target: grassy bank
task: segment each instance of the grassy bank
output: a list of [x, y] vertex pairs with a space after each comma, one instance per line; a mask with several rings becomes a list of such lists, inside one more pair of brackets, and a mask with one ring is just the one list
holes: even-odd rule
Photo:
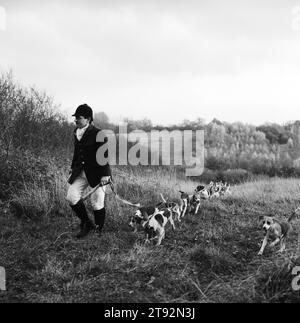
[[[54, 163], [48, 163], [46, 172], [52, 176], [25, 180], [16, 191], [10, 191], [9, 199], [1, 202], [0, 221], [0, 265], [7, 269], [7, 292], [0, 293], [0, 302], [225, 302], [295, 302], [300, 300], [299, 292], [294, 292], [291, 287], [290, 259], [299, 256], [299, 242], [296, 223], [284, 254], [279, 254], [267, 247], [263, 257], [257, 255], [263, 236], [258, 223], [258, 215], [268, 213], [284, 217], [299, 205], [300, 180], [290, 179], [273, 179], [242, 184], [233, 187], [231, 196], [203, 202], [197, 215], [188, 214], [173, 233], [169, 226], [161, 247], [145, 246], [143, 232], [133, 233], [128, 224], [128, 218], [134, 208], [118, 203], [112, 194], [108, 194], [106, 202], [108, 214], [104, 232], [100, 238], [92, 234], [83, 240], [73, 239], [79, 222], [73, 216], [64, 198], [67, 188], [66, 180], [67, 170]], [[113, 168], [117, 192], [124, 198], [147, 205], [160, 201], [160, 192], [169, 200], [179, 200], [178, 190], [192, 192], [196, 184], [178, 175], [175, 170], [138, 168]]]

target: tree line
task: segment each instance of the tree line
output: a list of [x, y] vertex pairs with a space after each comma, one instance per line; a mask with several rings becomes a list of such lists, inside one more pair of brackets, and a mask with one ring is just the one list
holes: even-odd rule
[[[295, 164], [290, 155], [280, 156], [280, 148], [284, 145], [293, 145], [293, 121], [280, 125], [272, 123], [256, 126], [239, 122], [232, 123], [224, 122], [215, 119], [207, 124], [201, 117], [193, 121], [184, 120], [179, 124], [166, 126], [162, 125], [154, 125], [150, 119], [139, 120], [125, 119], [129, 132], [136, 129], [147, 131], [156, 130], [204, 130], [205, 136], [205, 167], [212, 170], [243, 169], [256, 173], [262, 173], [272, 175], [279, 173], [283, 168], [290, 169], [295, 169]], [[29, 150], [38, 154], [43, 150], [58, 155], [63, 151], [70, 151], [73, 146], [73, 139], [71, 135], [75, 125], [60, 110], [60, 106], [54, 103], [53, 98], [33, 87], [26, 88], [18, 84], [14, 79], [11, 72], [0, 75], [0, 157], [6, 159], [16, 150]], [[118, 125], [111, 122], [105, 112], [99, 111], [94, 107], [94, 124], [104, 129], [110, 129], [118, 133]]]

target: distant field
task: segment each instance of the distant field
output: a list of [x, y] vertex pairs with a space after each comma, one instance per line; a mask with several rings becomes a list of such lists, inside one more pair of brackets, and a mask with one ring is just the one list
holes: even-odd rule
[[[173, 233], [169, 226], [161, 247], [145, 246], [143, 232], [134, 234], [128, 224], [128, 218], [134, 208], [118, 203], [112, 194], [107, 196], [108, 217], [103, 235], [100, 239], [92, 234], [82, 241], [73, 239], [78, 224], [64, 199], [66, 191], [66, 174], [64, 170], [54, 167], [54, 177], [48, 186], [29, 182], [25, 188], [11, 199], [10, 204], [3, 205], [0, 215], [0, 258], [7, 271], [7, 293], [0, 293], [0, 302], [129, 302], [300, 302], [299, 292], [292, 291], [291, 284], [290, 260], [299, 256], [299, 224], [294, 224], [295, 229], [288, 242], [286, 252], [279, 254], [267, 247], [262, 258], [257, 255], [263, 236], [258, 223], [258, 215], [268, 213], [284, 218], [300, 204], [300, 180], [290, 179], [275, 179], [246, 183], [232, 187], [232, 195], [223, 198], [203, 202], [198, 215], [188, 214]], [[179, 200], [178, 189], [192, 193], [197, 183], [179, 178], [174, 171], [146, 168], [113, 168], [117, 192], [126, 199], [147, 205], [160, 202], [160, 192], [169, 200]]]

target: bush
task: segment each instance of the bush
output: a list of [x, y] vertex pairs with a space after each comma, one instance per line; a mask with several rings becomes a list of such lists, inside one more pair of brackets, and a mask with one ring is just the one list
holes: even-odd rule
[[[61, 167], [63, 173], [67, 175], [67, 169], [70, 163], [67, 157], [58, 159], [56, 157], [52, 157], [46, 152], [37, 156], [33, 153], [27, 150], [26, 151], [14, 150], [7, 159], [0, 154], [0, 176], [1, 180], [0, 187], [0, 199], [8, 199], [12, 194], [16, 194], [23, 189], [34, 183], [38, 186], [43, 186], [48, 187], [54, 184], [57, 177], [57, 164]], [[61, 164], [64, 164], [64, 168]]]
[[40, 219], [44, 216], [56, 215], [60, 215], [64, 214], [65, 204], [65, 195], [67, 183], [67, 166], [59, 168], [56, 165], [60, 163], [55, 159], [48, 156], [36, 156], [28, 152], [20, 155], [16, 153], [17, 158], [5, 164], [11, 177], [11, 181], [3, 184], [9, 189], [9, 193], [6, 197], [10, 203], [10, 209], [13, 214], [18, 217], [24, 217], [32, 219]]
[[21, 149], [28, 149], [40, 152], [44, 150], [50, 150], [55, 151], [58, 149], [66, 149], [72, 145], [72, 136], [70, 136], [73, 126], [68, 122], [66, 117], [58, 111], [58, 106], [53, 103], [53, 99], [45, 93], [32, 88], [27, 89], [17, 84], [12, 77], [12, 72], [5, 75], [0, 75], [0, 126], [2, 130], [0, 136], [0, 147], [1, 145], [0, 153], [5, 153], [7, 157], [12, 149], [16, 148]]
[[206, 167], [203, 173], [200, 177], [195, 179], [195, 180], [200, 182], [209, 183], [210, 181], [214, 181], [216, 177], [216, 172], [207, 168]]
[[229, 169], [222, 172], [220, 172], [218, 180], [223, 180], [221, 181], [226, 182], [234, 184], [241, 183], [252, 179], [253, 175], [252, 173], [244, 169]]
[[226, 182], [232, 184], [242, 183], [246, 181], [250, 180], [253, 178], [253, 174], [250, 172], [244, 169], [231, 169], [218, 171], [214, 171], [209, 169], [205, 169], [204, 173], [201, 175], [200, 180], [206, 183], [208, 183], [211, 181], [219, 181]]
[[223, 158], [219, 158], [214, 156], [210, 156], [205, 159], [205, 164], [207, 168], [214, 170], [223, 170], [229, 167], [229, 163], [225, 160]]

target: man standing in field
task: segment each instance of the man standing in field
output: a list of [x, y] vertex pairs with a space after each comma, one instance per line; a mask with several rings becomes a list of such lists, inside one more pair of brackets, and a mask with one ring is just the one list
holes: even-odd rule
[[[111, 176], [111, 172], [109, 164], [102, 166], [97, 162], [96, 158], [97, 150], [103, 143], [96, 141], [97, 135], [100, 130], [93, 125], [93, 111], [86, 103], [78, 107], [74, 115], [75, 119], [76, 127], [74, 131], [74, 153], [71, 168], [71, 174], [67, 182], [70, 184], [66, 198], [77, 217], [81, 220], [80, 227], [80, 232], [75, 236], [78, 238], [84, 238], [89, 232], [95, 228], [97, 233], [100, 235], [104, 224], [106, 212], [104, 203], [105, 195], [105, 186], [110, 180]], [[94, 214], [95, 226], [89, 218], [84, 204], [81, 200], [85, 189], [89, 186], [93, 188], [97, 186], [101, 182], [101, 186], [91, 195], [91, 202]]]

